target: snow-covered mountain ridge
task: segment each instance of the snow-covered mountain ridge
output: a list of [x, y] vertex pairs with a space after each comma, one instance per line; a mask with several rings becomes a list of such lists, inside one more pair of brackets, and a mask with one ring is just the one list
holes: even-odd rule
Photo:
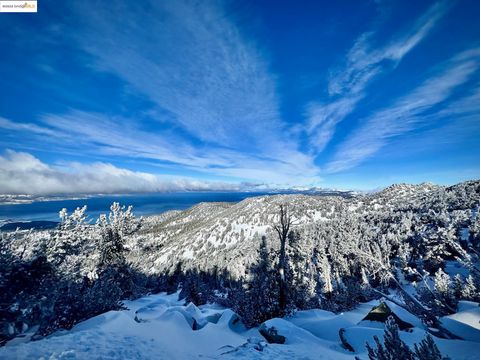
[[351, 217], [380, 216], [387, 214], [400, 214], [407, 216], [411, 212], [422, 213], [446, 203], [452, 214], [456, 211], [467, 213], [480, 205], [480, 181], [471, 181], [449, 187], [439, 186], [427, 183], [416, 185], [399, 184], [391, 186], [379, 192], [370, 194], [359, 194], [354, 197], [305, 195], [301, 194], [273, 195], [249, 198], [238, 203], [201, 203], [185, 211], [177, 211], [147, 218], [142, 232], [130, 240], [131, 260], [141, 259], [138, 265], [150, 273], [172, 270], [180, 262], [187, 268], [210, 270], [215, 266], [221, 269], [226, 268], [235, 276], [241, 276], [249, 265], [255, 258], [261, 236], [266, 235], [272, 239], [272, 224], [277, 220], [279, 205], [287, 205], [295, 221], [295, 229], [301, 230], [347, 216]]

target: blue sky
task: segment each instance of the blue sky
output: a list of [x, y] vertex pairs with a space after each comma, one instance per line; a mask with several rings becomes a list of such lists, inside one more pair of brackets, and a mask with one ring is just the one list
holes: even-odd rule
[[262, 187], [320, 187], [372, 189], [398, 182], [450, 184], [480, 177], [478, 149], [480, 130], [480, 3], [476, 1], [268, 1], [96, 1], [42, 1], [36, 14], [1, 14], [0, 29], [0, 193], [29, 193], [34, 194], [134, 192], [192, 189], [238, 189]]

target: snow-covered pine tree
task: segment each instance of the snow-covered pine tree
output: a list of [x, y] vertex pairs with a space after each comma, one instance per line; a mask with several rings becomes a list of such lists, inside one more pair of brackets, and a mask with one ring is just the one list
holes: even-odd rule
[[132, 206], [126, 208], [118, 203], [114, 202], [111, 207], [108, 217], [104, 214], [101, 215], [97, 221], [96, 225], [99, 230], [101, 235], [100, 244], [100, 267], [123, 264], [125, 262], [124, 249], [125, 236], [130, 235], [137, 231], [140, 227], [143, 219], [137, 219], [133, 214], [133, 210]]
[[474, 277], [470, 274], [465, 280], [465, 282], [461, 290], [461, 298], [467, 300], [474, 301], [478, 301], [480, 298], [479, 292], [480, 294], [480, 292], [475, 283]]
[[273, 317], [281, 316], [281, 309], [279, 305], [279, 283], [278, 274], [272, 265], [269, 251], [267, 247], [266, 237], [262, 237], [258, 254], [259, 261], [250, 267], [249, 281], [245, 284], [246, 289], [242, 287], [237, 288], [230, 292], [230, 300], [232, 308], [241, 316], [245, 324], [249, 327], [257, 325]]
[[368, 343], [366, 344], [368, 355], [370, 360], [414, 360], [414, 354], [406, 344], [400, 339], [398, 327], [395, 322], [394, 318], [390, 316], [385, 323], [385, 329], [383, 343], [381, 342], [377, 336], [374, 336], [375, 348], [371, 347]]
[[450, 276], [446, 273], [440, 268], [435, 274], [434, 279], [434, 293], [436, 302], [440, 308], [441, 312], [452, 312], [456, 309], [458, 301], [455, 297], [453, 286]]
[[377, 336], [374, 335], [375, 347], [371, 347], [368, 342], [366, 345], [368, 354], [370, 360], [444, 360], [449, 360], [449, 358], [442, 356], [432, 337], [428, 334], [420, 343], [414, 345], [414, 352], [401, 340], [398, 327], [395, 322], [394, 318], [391, 315], [387, 320], [385, 324], [384, 338], [382, 343]]
[[308, 273], [310, 260], [302, 251], [302, 245], [300, 235], [295, 231], [291, 230], [288, 235], [286, 263], [285, 282], [287, 293], [287, 301], [286, 312], [291, 312], [297, 309], [306, 309], [315, 304], [315, 294], [311, 293], [311, 287], [315, 288], [313, 284], [310, 284], [312, 275]]
[[205, 304], [202, 300], [202, 285], [199, 279], [199, 274], [195, 271], [191, 271], [186, 274], [182, 285], [182, 289], [179, 296], [180, 299], [184, 299], [186, 303], [192, 303], [198, 306]]
[[135, 296], [136, 291], [135, 276], [130, 265], [127, 262], [125, 255], [125, 237], [134, 233], [140, 228], [142, 220], [134, 217], [132, 206], [126, 207], [114, 202], [111, 207], [109, 216], [102, 214], [97, 221], [96, 225], [101, 235], [99, 242], [99, 249], [100, 253], [97, 273], [98, 273], [97, 287], [103, 284], [110, 287], [115, 287], [119, 289], [118, 291], [111, 291], [113, 295], [119, 293], [121, 298], [129, 298]]
[[214, 295], [214, 290], [219, 290], [220, 286], [217, 281], [218, 273], [214, 272], [213, 273], [199, 272], [196, 270], [190, 270], [183, 276], [183, 280], [181, 286], [181, 291], [179, 295], [179, 299], [184, 299], [186, 303], [191, 302], [196, 305], [202, 305], [208, 302], [216, 299]]
[[477, 250], [478, 251], [480, 251], [480, 216], [479, 214], [480, 208], [477, 208], [475, 214], [472, 219], [468, 229], [469, 231], [469, 235], [471, 245], [472, 244], [473, 248]]
[[86, 206], [76, 208], [72, 214], [68, 214], [67, 210], [65, 207], [58, 213], [61, 221], [57, 229], [53, 230], [51, 233], [50, 240], [46, 249], [46, 253], [49, 260], [53, 262], [57, 266], [63, 263], [67, 257], [78, 253], [79, 252], [82, 241], [86, 241], [89, 236], [88, 229], [89, 225], [87, 221], [87, 216], [86, 214], [87, 206]]
[[414, 350], [415, 358], [419, 360], [449, 360], [449, 358], [442, 356], [439, 350], [432, 337], [428, 333], [426, 337], [418, 344], [414, 344]]

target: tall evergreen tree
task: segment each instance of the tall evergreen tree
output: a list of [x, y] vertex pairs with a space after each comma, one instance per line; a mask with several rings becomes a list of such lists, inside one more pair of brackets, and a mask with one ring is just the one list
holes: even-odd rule
[[238, 289], [231, 292], [234, 299], [232, 306], [234, 311], [238, 312], [242, 317], [245, 324], [250, 327], [257, 325], [271, 318], [276, 317], [281, 315], [279, 301], [279, 289], [278, 274], [272, 265], [269, 252], [267, 245], [266, 238], [262, 236], [258, 255], [259, 259], [257, 264], [253, 265], [250, 269], [250, 278], [246, 285], [246, 289]]
[[126, 209], [118, 203], [112, 203], [111, 210], [109, 216], [101, 215], [98, 220], [96, 226], [99, 228], [101, 236], [99, 245], [100, 249], [100, 257], [98, 266], [99, 284], [103, 283], [107, 286], [118, 288], [118, 292], [122, 298], [131, 297], [135, 294], [136, 287], [131, 267], [127, 263], [125, 255], [125, 236], [132, 234], [140, 228], [142, 219], [136, 219], [133, 214], [131, 205]]

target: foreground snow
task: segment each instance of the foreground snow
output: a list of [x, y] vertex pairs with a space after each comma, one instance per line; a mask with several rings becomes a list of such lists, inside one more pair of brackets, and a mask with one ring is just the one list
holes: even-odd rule
[[[215, 305], [209, 305], [198, 308], [192, 304], [184, 306], [182, 301], [177, 301], [177, 295], [156, 294], [126, 303], [128, 310], [108, 312], [80, 323], [71, 330], [58, 332], [46, 339], [33, 342], [24, 342], [20, 339], [13, 340], [0, 350], [0, 359], [150, 359], [235, 358], [290, 359], [294, 358], [309, 359], [352, 359], [356, 356], [366, 360], [365, 345], [367, 341], [373, 344], [373, 335], [383, 336], [383, 324], [369, 321], [361, 321], [378, 301], [374, 301], [361, 305], [355, 310], [340, 315], [321, 310], [300, 311], [288, 319], [274, 319], [267, 321], [267, 326], [273, 326], [287, 339], [285, 345], [267, 344], [257, 329], [246, 330], [233, 312]], [[465, 302], [460, 305], [459, 313], [446, 317], [442, 321], [451, 331], [470, 341], [434, 339], [441, 351], [452, 359], [477, 359], [480, 342], [480, 313], [478, 304]], [[401, 332], [402, 339], [410, 345], [420, 341], [426, 335], [422, 325], [416, 322], [419, 326], [408, 332]], [[345, 328], [345, 337], [357, 352], [353, 353], [342, 348], [338, 335], [340, 328]], [[400, 317], [407, 317], [415, 322], [411, 313], [400, 313]]]

